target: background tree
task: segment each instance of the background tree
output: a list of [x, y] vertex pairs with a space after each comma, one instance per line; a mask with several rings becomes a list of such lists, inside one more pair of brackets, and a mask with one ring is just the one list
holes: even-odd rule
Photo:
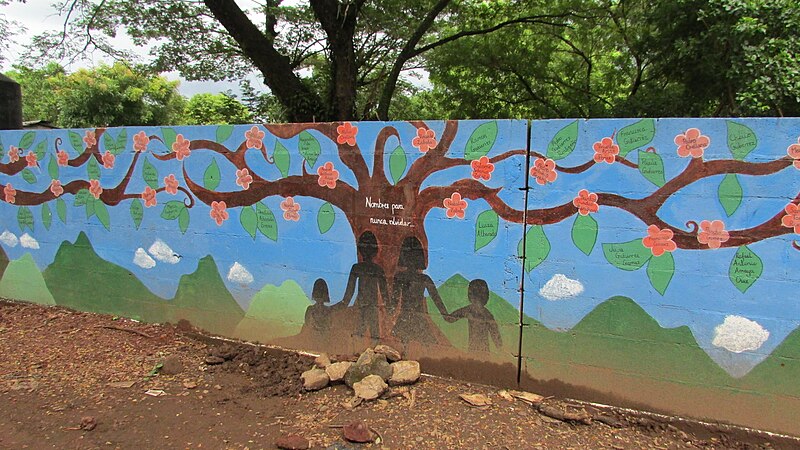
[[17, 66], [6, 74], [20, 84], [23, 97], [23, 121], [44, 120], [60, 126], [60, 115], [59, 98], [67, 73], [61, 65], [56, 63], [50, 63], [40, 68], [31, 68], [23, 66]]
[[191, 97], [186, 104], [181, 123], [192, 125], [227, 124], [242, 124], [251, 123], [253, 118], [248, 108], [230, 95], [222, 93], [217, 94], [201, 93]]

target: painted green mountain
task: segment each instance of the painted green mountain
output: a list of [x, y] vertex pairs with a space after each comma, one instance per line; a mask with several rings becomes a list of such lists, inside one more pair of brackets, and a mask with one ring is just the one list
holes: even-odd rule
[[776, 393], [782, 395], [788, 395], [800, 397], [800, 352], [800, 328], [797, 328], [787, 336], [781, 344], [773, 350], [771, 354], [755, 367], [745, 376], [739, 380], [743, 388]]
[[19, 259], [10, 262], [3, 273], [0, 283], [0, 296], [7, 298], [41, 304], [48, 305], [55, 305], [56, 303], [47, 287], [44, 279], [30, 253], [26, 253]]
[[279, 286], [271, 285], [265, 285], [252, 299], [246, 315], [236, 328], [234, 336], [241, 339], [267, 342], [276, 338], [299, 334], [304, 322], [306, 310], [312, 303], [298, 284], [290, 279]]
[[215, 333], [230, 335], [244, 316], [244, 312], [225, 286], [217, 267], [212, 257], [209, 255], [199, 260], [197, 268], [194, 272], [181, 277], [175, 297], [170, 303], [170, 321], [175, 322], [179, 319], [186, 319], [196, 326]]

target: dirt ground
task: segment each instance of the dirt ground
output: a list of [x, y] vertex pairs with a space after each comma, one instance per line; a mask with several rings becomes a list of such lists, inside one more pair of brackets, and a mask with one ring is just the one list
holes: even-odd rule
[[[343, 405], [353, 396], [343, 384], [315, 392], [303, 392], [299, 375], [312, 366], [312, 357], [279, 350], [203, 338], [186, 327], [144, 324], [114, 317], [0, 300], [0, 448], [63, 449], [119, 448], [124, 449], [197, 448], [220, 449], [271, 449], [282, 435], [295, 434], [307, 439], [313, 448], [348, 449], [356, 448], [419, 449], [437, 448], [558, 449], [800, 448], [799, 441], [720, 427], [705, 428], [689, 422], [662, 419], [610, 409], [601, 410], [567, 400], [547, 399], [549, 409], [574, 412], [585, 411], [594, 417], [588, 424], [567, 422], [549, 417], [522, 400], [506, 400], [498, 388], [426, 376], [408, 389], [394, 389], [386, 398], [349, 408]], [[342, 440], [342, 425], [361, 419], [381, 442], [355, 445]], [[486, 408], [474, 408], [459, 398], [459, 394], [483, 394], [493, 402]]]

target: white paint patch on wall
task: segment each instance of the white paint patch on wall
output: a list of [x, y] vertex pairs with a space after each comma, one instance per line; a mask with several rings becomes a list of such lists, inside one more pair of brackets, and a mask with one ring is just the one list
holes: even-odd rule
[[148, 255], [146, 251], [142, 248], [138, 248], [135, 252], [133, 260], [134, 264], [142, 268], [146, 269], [150, 269], [156, 266], [156, 261]]
[[16, 235], [6, 230], [0, 235], [0, 241], [4, 244], [9, 247], [15, 247], [18, 243], [18, 239]]
[[19, 237], [19, 239], [21, 246], [26, 248], [33, 249], [40, 249], [39, 244], [37, 240], [28, 234], [26, 233]]
[[236, 262], [230, 267], [227, 277], [228, 281], [244, 284], [248, 284], [253, 283], [254, 279], [251, 273], [243, 266], [240, 263]]
[[148, 252], [157, 260], [164, 263], [175, 264], [179, 262], [180, 258], [163, 240], [158, 239], [149, 247]]
[[766, 342], [769, 337], [770, 333], [756, 322], [741, 316], [730, 315], [725, 318], [723, 323], [717, 326], [714, 331], [714, 337], [712, 344], [717, 347], [723, 348], [731, 352], [738, 353], [757, 350]]
[[562, 274], [556, 274], [539, 290], [539, 294], [546, 299], [552, 301], [562, 300], [577, 296], [584, 291], [584, 286], [580, 281], [569, 278]]

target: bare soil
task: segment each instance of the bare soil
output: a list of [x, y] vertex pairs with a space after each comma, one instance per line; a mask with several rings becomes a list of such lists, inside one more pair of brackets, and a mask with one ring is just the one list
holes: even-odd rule
[[[676, 419], [666, 419], [612, 409], [601, 409], [564, 399], [547, 399], [547, 409], [590, 415], [596, 419], [585, 424], [558, 420], [543, 414], [527, 402], [503, 399], [499, 388], [427, 376], [409, 388], [392, 390], [385, 398], [350, 408], [344, 406], [353, 394], [342, 384], [316, 392], [303, 392], [299, 374], [311, 367], [313, 357], [283, 350], [222, 341], [199, 334], [188, 326], [152, 325], [109, 316], [0, 300], [0, 448], [121, 449], [201, 448], [220, 449], [271, 449], [282, 435], [297, 434], [309, 440], [313, 448], [370, 448], [629, 449], [740, 449], [800, 448], [797, 440], [724, 427], [706, 426]], [[362, 419], [380, 438], [380, 443], [354, 444], [343, 441], [341, 426]], [[458, 394], [483, 394], [491, 400], [491, 406], [476, 409], [462, 400]]]

